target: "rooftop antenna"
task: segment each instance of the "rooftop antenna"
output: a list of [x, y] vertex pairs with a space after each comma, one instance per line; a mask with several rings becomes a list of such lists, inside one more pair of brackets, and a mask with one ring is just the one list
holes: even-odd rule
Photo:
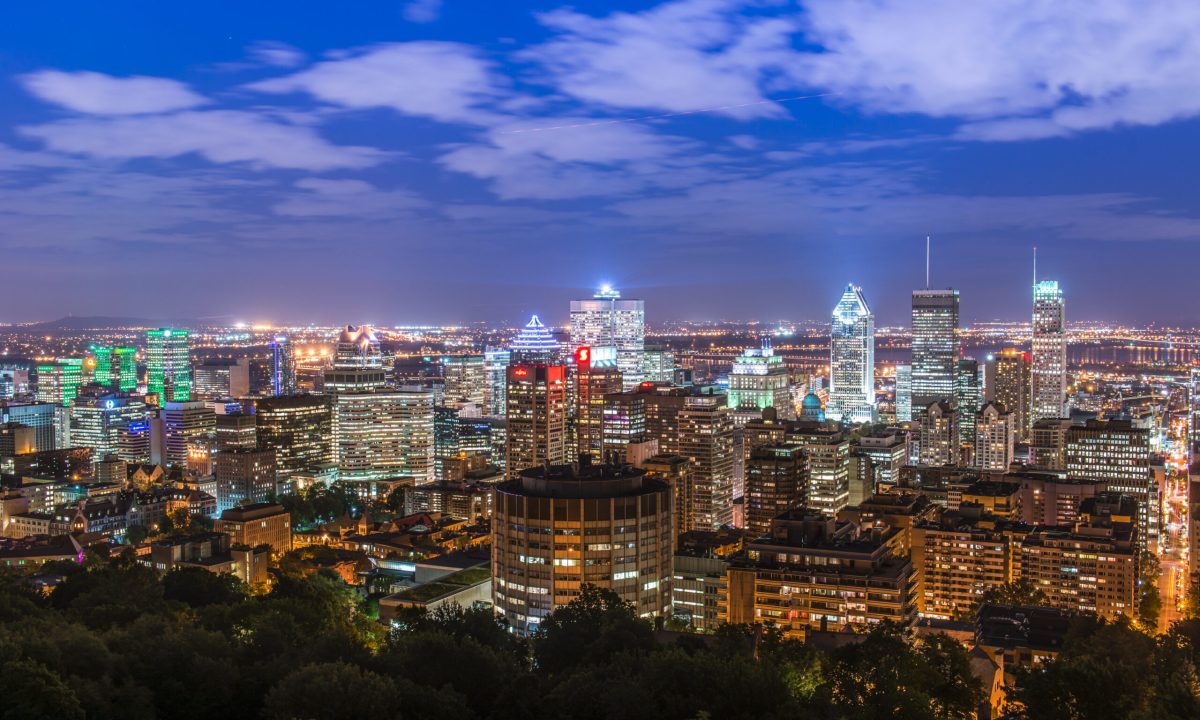
[[930, 289], [930, 236], [926, 235], [926, 260], [925, 275], [926, 283], [925, 288], [926, 290]]
[[1037, 249], [1036, 244], [1033, 248], [1033, 283], [1035, 287], [1037, 284]]

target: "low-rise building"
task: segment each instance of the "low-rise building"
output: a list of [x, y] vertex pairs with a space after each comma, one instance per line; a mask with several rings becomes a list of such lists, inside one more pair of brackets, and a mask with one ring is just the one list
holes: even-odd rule
[[255, 547], [267, 544], [276, 555], [292, 549], [291, 520], [290, 513], [281, 505], [273, 503], [258, 503], [225, 510], [214, 524], [214, 531], [228, 534], [234, 544]]
[[267, 582], [269, 578], [268, 571], [271, 553], [270, 548], [263, 546], [252, 548], [233, 545], [228, 534], [213, 532], [164, 539], [151, 544], [149, 554], [142, 557], [140, 561], [161, 572], [166, 572], [176, 567], [199, 567], [218, 574], [230, 573], [250, 585], [259, 585]]

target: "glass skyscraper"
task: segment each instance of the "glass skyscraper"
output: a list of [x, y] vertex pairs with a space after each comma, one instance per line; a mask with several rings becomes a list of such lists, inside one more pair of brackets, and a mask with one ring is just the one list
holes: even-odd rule
[[167, 402], [186, 402], [190, 400], [193, 382], [189, 334], [187, 330], [168, 328], [147, 331], [147, 361], [148, 367], [147, 392], [158, 395], [160, 405]]
[[582, 346], [600, 347], [609, 346], [617, 348], [617, 365], [622, 374], [626, 388], [631, 388], [641, 382], [645, 335], [644, 300], [622, 299], [620, 292], [607, 285], [596, 292], [592, 299], [570, 301], [572, 350]]
[[272, 374], [271, 378], [272, 394], [276, 397], [294, 395], [296, 391], [296, 371], [293, 345], [289, 337], [284, 335], [274, 337], [270, 346], [272, 353]]
[[826, 408], [826, 418], [853, 423], [873, 422], [875, 415], [874, 361], [874, 317], [867, 304], [861, 288], [850, 283], [833, 310], [831, 332], [831, 364], [829, 398]]
[[1031, 423], [1043, 418], [1066, 417], [1066, 360], [1067, 338], [1065, 328], [1065, 304], [1063, 294], [1056, 281], [1043, 281], [1035, 284], [1032, 326], [1032, 362]]
[[960, 302], [958, 290], [920, 290], [912, 293], [912, 366], [911, 407], [914, 414], [936, 401], [955, 397], [960, 343], [959, 310]]

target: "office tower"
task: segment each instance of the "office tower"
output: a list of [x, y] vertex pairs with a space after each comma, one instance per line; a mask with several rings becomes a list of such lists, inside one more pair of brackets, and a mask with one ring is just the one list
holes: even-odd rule
[[614, 452], [627, 463], [643, 466], [629, 455], [631, 448], [643, 448], [655, 450], [649, 455], [658, 455], [658, 440], [651, 437], [647, 426], [646, 405], [646, 395], [642, 393], [631, 393], [617, 392], [608, 395], [604, 398], [602, 429], [602, 448], [601, 457], [606, 457], [608, 453]]
[[40, 402], [45, 402], [64, 407], [69, 406], [78, 393], [78, 388], [82, 382], [83, 364], [82, 359], [68, 358], [59, 358], [54, 363], [37, 364], [36, 399]]
[[214, 456], [214, 472], [217, 484], [217, 500], [218, 510], [222, 511], [239, 505], [265, 502], [275, 494], [277, 470], [274, 451], [242, 448], [221, 451]]
[[788, 444], [799, 444], [804, 450], [807, 466], [806, 507], [834, 516], [849, 504], [850, 487], [849, 483], [851, 440], [840, 431], [829, 427], [807, 428], [791, 428], [784, 434]]
[[186, 402], [191, 400], [193, 377], [190, 353], [190, 338], [188, 330], [168, 328], [147, 331], [147, 392], [158, 396], [160, 406], [167, 402]]
[[294, 395], [259, 399], [255, 410], [257, 441], [260, 448], [274, 450], [278, 474], [284, 478], [317, 465], [334, 462], [333, 401], [330, 396], [308, 395]]
[[510, 357], [509, 364], [534, 364], [555, 365], [561, 361], [561, 348], [550, 331], [546, 328], [537, 315], [533, 315], [530, 320], [511, 342], [509, 347]]
[[729, 387], [727, 395], [727, 403], [730, 409], [740, 411], [773, 408], [778, 417], [788, 419], [796, 417], [790, 398], [790, 386], [789, 372], [781, 356], [775, 355], [769, 341], [764, 339], [761, 348], [749, 348], [735, 359], [729, 377]]
[[912, 293], [912, 337], [911, 406], [914, 412], [940, 400], [955, 397], [957, 372], [960, 347], [959, 309], [959, 293], [955, 290], [920, 290]]
[[591, 299], [570, 301], [571, 323], [571, 344], [574, 349], [581, 346], [600, 347], [615, 347], [617, 351], [617, 365], [623, 376], [626, 390], [634, 387], [642, 380], [645, 327], [644, 301], [628, 299], [622, 300], [620, 292], [605, 284]]
[[852, 454], [864, 457], [870, 461], [872, 470], [872, 482], [875, 487], [893, 487], [899, 483], [900, 468], [907, 463], [907, 442], [903, 433], [895, 430], [884, 430], [861, 436], [852, 445], [851, 450]]
[[132, 464], [147, 464], [151, 462], [153, 445], [152, 438], [155, 423], [153, 419], [143, 422], [131, 422], [117, 427], [118, 443], [118, 449], [117, 454], [120, 459]]
[[957, 419], [958, 414], [952, 399], [930, 403], [921, 414], [919, 433], [919, 462], [923, 465], [934, 466], [957, 465], [959, 460], [960, 437]]
[[675, 366], [675, 356], [674, 351], [667, 347], [656, 345], [647, 345], [644, 350], [642, 373], [644, 382], [661, 383], [672, 383]]
[[733, 522], [734, 445], [734, 422], [723, 397], [713, 395], [687, 396], [678, 414], [678, 453], [688, 458], [692, 465], [693, 483], [689, 506], [679, 508], [679, 512], [689, 513], [688, 526], [701, 530], [714, 530]]
[[221, 451], [240, 448], [247, 449], [253, 449], [258, 447], [257, 437], [256, 416], [248, 413], [237, 412], [235, 413], [217, 413], [215, 417], [215, 434], [216, 448]]
[[679, 416], [692, 392], [686, 388], [670, 388], [652, 387], [639, 390], [645, 397], [646, 431], [649, 439], [657, 441], [659, 452], [665, 454], [687, 454], [682, 451]]
[[445, 466], [447, 460], [458, 456], [461, 451], [460, 444], [460, 426], [459, 409], [440, 405], [434, 409], [434, 477], [438, 480], [446, 479]]
[[1029, 396], [1031, 384], [1031, 359], [1029, 354], [1017, 348], [1007, 348], [992, 356], [987, 364], [987, 374], [986, 391], [987, 399], [1000, 403], [1014, 416], [1018, 442], [1029, 439], [1031, 425], [1029, 406]]
[[581, 346], [575, 350], [575, 368], [572, 374], [575, 404], [575, 432], [577, 447], [574, 455], [589, 454], [596, 463], [603, 459], [605, 405], [607, 396], [622, 392], [622, 375], [617, 366], [616, 348]]
[[486, 396], [487, 372], [484, 355], [454, 355], [441, 357], [442, 373], [445, 386], [445, 404], [452, 405], [464, 400], [482, 408], [486, 405]]
[[895, 410], [897, 423], [906, 423], [912, 421], [912, 366], [907, 364], [897, 364], [895, 368]]
[[277, 335], [270, 344], [271, 358], [271, 394], [276, 397], [295, 395], [297, 390], [296, 375], [295, 353], [294, 346], [289, 336], [285, 335]]
[[805, 505], [806, 485], [806, 460], [803, 448], [797, 445], [783, 445], [758, 446], [752, 450], [746, 463], [744, 500], [746, 527], [754, 538], [769, 533], [771, 520], [785, 512]]
[[960, 444], [969, 451], [974, 448], [976, 441], [975, 431], [978, 415], [983, 402], [983, 393], [981, 372], [977, 361], [971, 358], [962, 358], [958, 361], [957, 382], [955, 399], [957, 404]]
[[989, 402], [981, 409], [976, 425], [975, 460], [973, 465], [985, 470], [1000, 470], [1007, 471], [1014, 458], [1015, 430], [1015, 418], [1001, 403]]
[[70, 436], [73, 447], [91, 447], [95, 458], [118, 454], [120, 450], [120, 430], [129, 424], [144, 425], [149, 419], [149, 409], [140, 397], [134, 398], [118, 393], [102, 393], [87, 392], [76, 397], [70, 410]]
[[362, 392], [338, 393], [334, 401], [335, 460], [338, 464], [340, 477], [344, 480], [371, 480], [404, 476], [414, 478], [417, 483], [432, 481], [434, 477], [434, 414], [435, 400], [433, 390], [413, 387]]
[[1084, 425], [1070, 427], [1067, 431], [1065, 454], [1068, 477], [1072, 479], [1106, 481], [1109, 490], [1131, 496], [1137, 503], [1141, 541], [1146, 548], [1158, 538], [1158, 490], [1151, 471], [1149, 430], [1135, 428], [1129, 420], [1090, 420]]
[[1015, 580], [1021, 540], [1031, 529], [1024, 525], [982, 513], [978, 507], [968, 510], [949, 510], [942, 512], [938, 518], [917, 522], [911, 529], [912, 562], [918, 576], [917, 610], [922, 616], [947, 620], [958, 619], [973, 611], [986, 593]]
[[334, 358], [334, 366], [341, 369], [362, 368], [379, 368], [383, 366], [383, 359], [379, 341], [372, 328], [364, 325], [360, 326], [347, 325], [341, 332], [335, 345]]
[[671, 566], [674, 537], [670, 489], [666, 482], [648, 477], [644, 471], [627, 465], [593, 464], [586, 455], [575, 465], [554, 464], [527, 469], [496, 488], [492, 541], [493, 604], [515, 632], [525, 635], [536, 630], [545, 617], [577, 596], [582, 583], [611, 590], [631, 605], [639, 617], [649, 618], [669, 615], [671, 604]]
[[193, 396], [198, 400], [211, 400], [227, 398], [244, 398], [250, 396], [250, 359], [244, 357], [235, 359], [231, 358], [210, 358], [194, 365]]
[[874, 422], [875, 416], [874, 349], [874, 318], [859, 287], [849, 284], [832, 312], [829, 402], [826, 411], [827, 418], [853, 424]]
[[549, 463], [553, 465], [562, 464], [567, 458], [567, 400], [566, 369], [564, 365], [522, 364], [509, 365], [507, 372], [506, 397], [507, 432], [505, 456], [507, 477], [514, 479], [525, 469]]
[[56, 426], [55, 422], [57, 406], [52, 403], [17, 403], [9, 402], [0, 405], [0, 423], [17, 423], [34, 429], [36, 451], [42, 452], [55, 449]]
[[137, 386], [137, 375], [136, 348], [124, 347], [110, 347], [94, 345], [88, 348], [95, 363], [93, 374], [93, 383], [125, 393], [134, 391]]
[[1067, 337], [1065, 327], [1065, 306], [1063, 294], [1056, 281], [1040, 281], [1034, 287], [1031, 396], [1031, 423], [1043, 418], [1057, 418], [1067, 416], [1066, 403], [1067, 370], [1066, 363]]
[[669, 485], [674, 525], [673, 534], [676, 538], [684, 533], [695, 529], [689, 524], [691, 515], [681, 510], [691, 505], [691, 491], [694, 480], [691, 462], [683, 455], [657, 454], [646, 459], [638, 466], [645, 471], [648, 478], [657, 479]]
[[854, 626], [865, 628], [886, 621], [906, 626], [916, 617], [916, 577], [908, 556], [896, 552], [900, 530], [883, 523], [862, 524], [839, 520], [807, 510], [793, 510], [772, 520], [769, 536], [745, 543], [746, 554], [736, 556], [727, 571], [728, 582], [725, 621], [732, 624], [760, 624], [779, 631], [787, 638], [802, 639], [812, 630], [839, 632]]
[[157, 417], [151, 421], [151, 461], [156, 464], [185, 466], [187, 462], [187, 449], [189, 441], [197, 437], [215, 432], [215, 413], [203, 402], [196, 401], [184, 402], [170, 401], [162, 404]]
[[511, 352], [506, 349], [487, 349], [484, 353], [484, 361], [486, 382], [484, 390], [484, 415], [490, 417], [501, 417], [505, 414], [506, 402], [505, 390], [506, 386], [506, 369], [511, 359]]

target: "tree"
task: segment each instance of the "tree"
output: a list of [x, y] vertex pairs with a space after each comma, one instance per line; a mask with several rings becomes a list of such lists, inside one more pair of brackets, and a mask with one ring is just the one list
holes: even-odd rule
[[363, 718], [389, 718], [403, 720], [422, 718], [442, 718], [449, 720], [471, 716], [460, 697], [447, 690], [435, 691], [421, 687], [405, 679], [393, 680], [373, 672], [340, 661], [306, 665], [284, 678], [268, 693], [264, 705], [264, 716], [270, 720], [344, 720]]
[[203, 568], [182, 566], [174, 568], [165, 575], [162, 580], [165, 599], [182, 602], [194, 608], [217, 604], [231, 604], [244, 600], [248, 594], [248, 589], [240, 579], [228, 573], [213, 573]]
[[979, 601], [964, 614], [971, 620], [974, 620], [980, 607], [984, 604], [1019, 605], [1045, 605], [1050, 601], [1045, 593], [1029, 580], [1022, 579], [990, 588], [981, 595]]
[[611, 590], [598, 588], [590, 584], [583, 584], [580, 595], [556, 610], [542, 622], [533, 640], [534, 656], [538, 669], [551, 675], [569, 671], [582, 664], [603, 663], [619, 653], [634, 653], [647, 651], [653, 647], [653, 632], [649, 623], [638, 618], [632, 606]]
[[126, 542], [131, 545], [137, 545], [141, 543], [145, 540], [149, 533], [148, 529], [144, 526], [139, 524], [129, 526], [126, 530], [125, 537]]
[[0, 695], [4, 700], [0, 715], [1, 720], [42, 720], [49, 717], [58, 720], [84, 720], [85, 712], [74, 692], [58, 675], [40, 664], [29, 660], [11, 660], [0, 666]]

